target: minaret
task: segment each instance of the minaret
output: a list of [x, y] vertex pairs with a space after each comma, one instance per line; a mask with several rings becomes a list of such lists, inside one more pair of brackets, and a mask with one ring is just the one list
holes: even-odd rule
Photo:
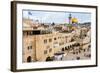
[[69, 14], [69, 24], [72, 24], [71, 20], [72, 18], [71, 14]]

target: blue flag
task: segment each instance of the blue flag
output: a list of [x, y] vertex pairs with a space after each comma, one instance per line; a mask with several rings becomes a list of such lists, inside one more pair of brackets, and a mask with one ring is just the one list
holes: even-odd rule
[[33, 14], [29, 11], [28, 14], [31, 15]]

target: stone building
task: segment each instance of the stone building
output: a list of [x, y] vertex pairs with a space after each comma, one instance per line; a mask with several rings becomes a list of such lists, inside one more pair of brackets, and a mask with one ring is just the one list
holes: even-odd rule
[[[80, 45], [80, 43], [79, 42], [74, 39], [76, 39], [75, 36], [78, 35], [77, 37], [81, 36], [80, 35], [80, 30], [79, 28], [69, 33], [67, 32], [51, 31], [44, 28], [38, 24], [33, 25], [35, 26], [31, 25], [33, 24], [32, 22], [30, 27], [29, 23], [31, 23], [27, 21], [29, 20], [27, 20], [23, 22], [23, 60], [21, 61], [26, 62], [30, 62], [43, 61], [47, 61], [49, 58], [49, 60], [53, 60], [53, 58], [55, 54], [61, 52], [59, 53], [66, 51], [64, 50], [69, 50], [76, 46], [76, 47]], [[37, 27], [37, 29], [35, 29], [32, 27]], [[84, 29], [85, 32], [88, 29]], [[89, 36], [89, 32], [87, 35]], [[24, 26], [29, 25], [26, 27]], [[43, 28], [41, 29], [38, 28]], [[79, 47], [78, 48], [79, 50]]]

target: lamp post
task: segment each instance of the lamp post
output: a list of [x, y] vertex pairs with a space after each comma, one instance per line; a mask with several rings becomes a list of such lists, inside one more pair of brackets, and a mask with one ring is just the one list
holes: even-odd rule
[[71, 19], [72, 17], [70, 12], [69, 17], [69, 24], [71, 24]]

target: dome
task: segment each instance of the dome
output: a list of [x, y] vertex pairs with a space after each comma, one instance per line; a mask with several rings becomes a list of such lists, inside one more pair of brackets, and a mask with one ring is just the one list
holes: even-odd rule
[[76, 18], [72, 18], [72, 23], [78, 23], [78, 19]]

